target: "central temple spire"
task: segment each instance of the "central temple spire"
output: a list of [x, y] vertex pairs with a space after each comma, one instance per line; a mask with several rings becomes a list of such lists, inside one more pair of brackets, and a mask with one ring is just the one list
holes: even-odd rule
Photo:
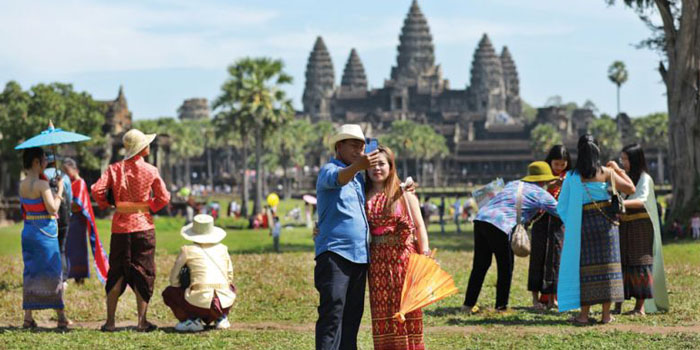
[[395, 81], [403, 81], [414, 82], [420, 75], [434, 71], [434, 46], [432, 42], [432, 36], [426, 19], [420, 9], [416, 0], [414, 0], [406, 17], [399, 38], [400, 42], [398, 48], [397, 65], [391, 69], [391, 79]]

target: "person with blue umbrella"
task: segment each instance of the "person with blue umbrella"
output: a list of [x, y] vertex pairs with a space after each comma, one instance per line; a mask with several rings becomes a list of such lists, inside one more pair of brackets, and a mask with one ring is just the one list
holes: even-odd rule
[[55, 309], [57, 313], [57, 327], [62, 330], [72, 323], [65, 314], [63, 275], [63, 260], [59, 246], [57, 216], [60, 206], [63, 201], [65, 188], [60, 173], [56, 172], [56, 186], [52, 189], [49, 179], [44, 173], [49, 161], [41, 147], [54, 145], [54, 155], [56, 145], [89, 140], [88, 136], [56, 129], [50, 121], [48, 129], [15, 147], [16, 150], [23, 150], [23, 167], [27, 175], [21, 182], [19, 190], [22, 214], [24, 221], [22, 236], [22, 252], [24, 265], [23, 278], [23, 308], [25, 312], [23, 328], [34, 328], [38, 326], [33, 318], [32, 310]]

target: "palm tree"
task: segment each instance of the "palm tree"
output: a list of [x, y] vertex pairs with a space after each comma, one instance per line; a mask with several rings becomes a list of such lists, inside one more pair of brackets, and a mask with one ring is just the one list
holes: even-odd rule
[[562, 143], [562, 135], [550, 124], [540, 124], [531, 131], [530, 136], [530, 143], [536, 160], [537, 159], [544, 159], [548, 151], [555, 145]]
[[417, 139], [416, 130], [418, 126], [415, 122], [409, 121], [395, 120], [391, 125], [390, 132], [380, 137], [380, 142], [392, 148], [402, 160], [402, 170], [404, 180], [408, 175], [408, 159], [416, 157], [416, 150], [415, 140]]
[[621, 148], [621, 137], [618, 131], [616, 122], [607, 115], [603, 115], [592, 122], [590, 126], [590, 133], [597, 139], [600, 149], [600, 158], [603, 164], [607, 163], [607, 161], [612, 160]]
[[272, 146], [271, 149], [276, 156], [279, 164], [283, 170], [284, 198], [288, 200], [291, 196], [291, 180], [288, 176], [288, 170], [290, 166], [300, 167], [304, 165], [306, 156], [305, 150], [315, 141], [313, 137], [313, 127], [307, 120], [301, 119], [296, 119], [283, 126], [270, 138], [268, 143]]
[[[256, 187], [254, 205], [254, 213], [260, 212], [262, 205], [263, 189], [262, 185], [263, 177], [262, 156], [265, 138], [293, 117], [294, 113], [291, 102], [287, 97], [281, 86], [292, 82], [292, 77], [283, 71], [284, 66], [282, 61], [268, 58], [243, 58], [228, 67], [229, 78], [222, 87], [222, 94], [214, 103], [214, 109], [222, 108], [228, 115], [224, 119], [241, 119], [240, 125], [244, 125], [248, 132], [252, 131], [255, 142]], [[247, 139], [244, 143], [247, 146]]]
[[621, 61], [614, 61], [608, 70], [608, 77], [617, 87], [617, 114], [621, 113], [620, 112], [620, 89], [621, 85], [625, 83], [628, 78], [628, 73], [625, 64]]
[[335, 128], [330, 121], [320, 121], [313, 124], [313, 135], [315, 136], [315, 140], [312, 141], [311, 147], [313, 156], [317, 158], [319, 167], [323, 165], [328, 159], [329, 154], [330, 150], [329, 151], [328, 145], [330, 138], [335, 132]]

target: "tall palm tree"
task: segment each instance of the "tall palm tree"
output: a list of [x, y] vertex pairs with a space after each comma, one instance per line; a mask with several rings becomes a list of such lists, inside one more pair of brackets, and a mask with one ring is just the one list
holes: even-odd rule
[[620, 91], [621, 85], [627, 81], [628, 77], [628, 72], [625, 65], [623, 61], [616, 61], [611, 64], [608, 70], [608, 77], [617, 87], [617, 114], [621, 113], [620, 112]]
[[300, 167], [304, 165], [306, 156], [305, 150], [315, 141], [313, 135], [313, 126], [307, 121], [303, 119], [296, 119], [283, 126], [270, 138], [268, 143], [272, 146], [272, 152], [277, 155], [279, 164], [283, 168], [284, 198], [288, 200], [291, 196], [291, 180], [288, 176], [288, 170], [290, 166]]
[[294, 112], [291, 102], [287, 97], [281, 86], [292, 82], [292, 77], [283, 71], [284, 66], [282, 61], [269, 58], [243, 58], [228, 67], [229, 78], [222, 87], [222, 95], [214, 102], [214, 109], [223, 107], [245, 120], [244, 124], [253, 132], [255, 148], [256, 186], [254, 205], [254, 213], [260, 212], [262, 205], [263, 189], [262, 185], [263, 179], [262, 155], [265, 138], [286, 122], [293, 118]]

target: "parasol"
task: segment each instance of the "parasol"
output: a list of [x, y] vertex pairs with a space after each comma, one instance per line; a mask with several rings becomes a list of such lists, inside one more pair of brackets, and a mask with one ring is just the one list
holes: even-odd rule
[[312, 205], [316, 205], [317, 204], [317, 200], [316, 197], [307, 194], [302, 197], [305, 202]]
[[90, 140], [90, 137], [80, 134], [63, 130], [59, 128], [55, 128], [52, 122], [50, 120], [48, 128], [37, 135], [27, 140], [15, 147], [16, 150], [36, 147], [53, 146], [61, 144], [85, 141]]
[[[27, 140], [15, 147], [16, 150], [31, 148], [36, 147], [52, 146], [52, 152], [55, 156], [57, 152], [56, 145], [70, 143], [86, 141], [91, 139], [90, 137], [80, 134], [63, 130], [59, 128], [55, 128], [51, 120], [49, 121], [49, 125], [47, 129]], [[60, 177], [60, 168], [56, 167], [56, 178]], [[55, 157], [56, 160], [59, 157]]]

